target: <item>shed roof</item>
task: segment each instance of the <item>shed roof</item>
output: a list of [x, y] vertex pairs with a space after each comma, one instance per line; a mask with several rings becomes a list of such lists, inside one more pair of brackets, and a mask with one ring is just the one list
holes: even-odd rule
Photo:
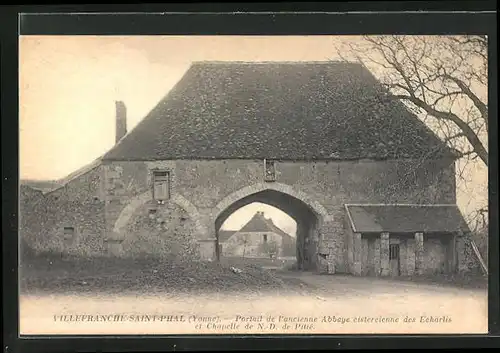
[[385, 232], [394, 233], [413, 233], [417, 232], [432, 233], [443, 233], [468, 232], [469, 229], [460, 211], [457, 206], [453, 205], [346, 205], [346, 209], [353, 231], [361, 233]]
[[453, 156], [451, 150], [423, 123], [397, 99], [390, 95], [366, 68], [359, 63], [333, 62], [198, 62], [193, 64], [177, 84], [139, 124], [104, 156], [104, 160], [214, 159], [272, 159], [295, 160], [324, 159], [390, 159]]

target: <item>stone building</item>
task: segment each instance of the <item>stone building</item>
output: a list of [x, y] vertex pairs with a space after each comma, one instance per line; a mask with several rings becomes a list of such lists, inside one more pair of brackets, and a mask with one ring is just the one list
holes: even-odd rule
[[239, 231], [219, 231], [219, 252], [221, 257], [241, 257], [264, 258], [272, 258], [295, 257], [296, 253], [296, 243], [293, 237], [275, 225], [272, 219], [265, 217], [263, 212], [257, 212]]
[[399, 273], [466, 270], [471, 263], [466, 237], [468, 230], [456, 205], [455, 166], [456, 155], [397, 99], [390, 95], [363, 65], [352, 63], [326, 62], [199, 62], [193, 64], [177, 84], [132, 131], [126, 133], [126, 110], [123, 103], [117, 102], [117, 143], [103, 157], [64, 180], [63, 185], [34, 203], [23, 202], [21, 216], [30, 222], [24, 234], [33, 248], [85, 255], [130, 256], [186, 256], [195, 260], [216, 260], [219, 255], [220, 226], [238, 208], [254, 202], [261, 202], [281, 209], [297, 221], [297, 260], [300, 268], [331, 273], [390, 275], [394, 258], [399, 262]]

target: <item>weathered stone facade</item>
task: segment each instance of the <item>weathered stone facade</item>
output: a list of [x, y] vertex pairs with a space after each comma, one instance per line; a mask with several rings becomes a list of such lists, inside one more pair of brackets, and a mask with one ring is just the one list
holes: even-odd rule
[[[65, 186], [46, 194], [32, 192], [28, 193], [22, 192], [20, 196], [20, 234], [28, 246], [37, 252], [46, 251], [89, 256], [90, 255], [102, 255], [106, 250], [104, 242], [105, 226], [104, 201], [100, 186], [101, 182], [101, 167], [99, 166], [68, 182]], [[65, 228], [72, 230], [72, 234], [65, 234]]]
[[[102, 170], [103, 191], [105, 202], [106, 234], [105, 239], [117, 253], [125, 256], [131, 252], [125, 250], [126, 244], [133, 244], [129, 239], [137, 234], [129, 231], [129, 224], [141, 213], [146, 217], [144, 208], [155, 207], [161, 212], [174, 204], [178, 206], [170, 209], [171, 220], [189, 217], [191, 225], [184, 230], [180, 230], [185, 237], [196, 242], [201, 258], [214, 260], [216, 235], [215, 221], [226, 208], [248, 196], [267, 189], [271, 189], [298, 199], [313, 211], [320, 221], [319, 238], [315, 253], [326, 254], [321, 258], [333, 260], [336, 272], [347, 272], [347, 257], [344, 220], [345, 214], [343, 206], [347, 202], [404, 203], [455, 203], [454, 166], [452, 161], [430, 161], [421, 165], [415, 170], [416, 161], [378, 161], [304, 162], [276, 161], [277, 181], [264, 183], [263, 160], [218, 160], [214, 161], [196, 160], [139, 162], [115, 161], [106, 163]], [[170, 174], [171, 199], [164, 205], [153, 204], [151, 177], [153, 170], [167, 170]]]
[[[216, 221], [227, 208], [250, 195], [267, 190], [290, 196], [298, 200], [317, 217], [316, 235], [305, 241], [312, 243], [310, 252], [317, 269], [330, 267], [330, 272], [349, 273], [351, 264], [347, 241], [349, 229], [346, 225], [344, 203], [455, 203], [454, 164], [451, 160], [431, 161], [316, 161], [312, 162], [276, 161], [276, 182], [264, 182], [263, 160], [174, 160], [169, 161], [119, 161], [105, 162], [91, 171], [72, 180], [64, 187], [38, 198], [37, 202], [30, 204], [27, 211], [21, 210], [24, 222], [40, 226], [25, 232], [29, 243], [35, 248], [81, 254], [106, 254], [116, 256], [190, 256], [194, 259], [216, 259]], [[154, 202], [152, 192], [152, 174], [153, 170], [167, 170], [170, 176], [170, 199], [162, 205]], [[377, 241], [362, 240], [360, 256], [366, 257], [368, 252], [376, 253]], [[64, 240], [64, 230], [66, 226], [74, 227], [76, 233], [72, 241]], [[369, 274], [380, 272], [380, 265], [363, 266], [362, 273]], [[433, 259], [442, 255], [430, 250], [425, 253]], [[406, 247], [412, 247], [410, 238], [401, 249], [404, 257]], [[403, 267], [405, 273], [411, 274], [413, 269]], [[372, 262], [380, 261], [374, 256]]]
[[222, 252], [221, 256], [236, 257], [268, 258], [270, 258], [272, 253], [278, 257], [282, 255], [283, 241], [281, 236], [272, 232], [235, 232], [227, 241], [222, 244]]

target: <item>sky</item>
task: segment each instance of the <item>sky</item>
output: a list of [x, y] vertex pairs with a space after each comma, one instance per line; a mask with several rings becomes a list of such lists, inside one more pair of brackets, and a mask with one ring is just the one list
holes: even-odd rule
[[[226, 61], [319, 61], [338, 59], [335, 48], [343, 40], [359, 41], [359, 37], [337, 36], [160, 36], [20, 36], [20, 118], [20, 178], [25, 179], [57, 179], [65, 176], [102, 155], [113, 146], [115, 135], [115, 100], [123, 100], [127, 106], [128, 132], [134, 127], [180, 79], [193, 61], [211, 60]], [[457, 195], [459, 205], [466, 213], [486, 198], [486, 170], [477, 165], [467, 170], [471, 177], [467, 193]], [[263, 211], [281, 227], [293, 229], [287, 215], [273, 207], [253, 204], [225, 222], [224, 228], [238, 229], [257, 211]]]

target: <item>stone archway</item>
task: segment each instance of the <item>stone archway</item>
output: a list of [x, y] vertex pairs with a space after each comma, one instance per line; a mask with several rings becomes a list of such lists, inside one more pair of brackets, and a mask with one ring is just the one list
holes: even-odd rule
[[328, 222], [331, 221], [332, 217], [328, 212], [325, 207], [320, 204], [319, 202], [314, 200], [305, 193], [289, 185], [280, 183], [272, 182], [274, 183], [258, 183], [240, 189], [225, 197], [215, 206], [213, 214], [215, 219], [226, 209], [232, 204], [233, 204], [239, 200], [248, 196], [268, 189], [283, 193], [293, 197], [301, 201], [311, 208], [317, 215], [321, 217], [324, 222]]
[[314, 270], [318, 268], [318, 261], [317, 257], [321, 239], [321, 232], [323, 224], [332, 220], [332, 216], [327, 211], [325, 207], [302, 191], [296, 189], [288, 185], [279, 183], [258, 183], [238, 190], [227, 196], [218, 203], [214, 208], [212, 214], [212, 220], [215, 227], [216, 241], [216, 257], [220, 259], [218, 233], [225, 220], [234, 212], [238, 209], [254, 202], [259, 202], [273, 206], [283, 211], [293, 218], [297, 223], [297, 235], [296, 239], [297, 247], [297, 262], [300, 269], [307, 270]]

